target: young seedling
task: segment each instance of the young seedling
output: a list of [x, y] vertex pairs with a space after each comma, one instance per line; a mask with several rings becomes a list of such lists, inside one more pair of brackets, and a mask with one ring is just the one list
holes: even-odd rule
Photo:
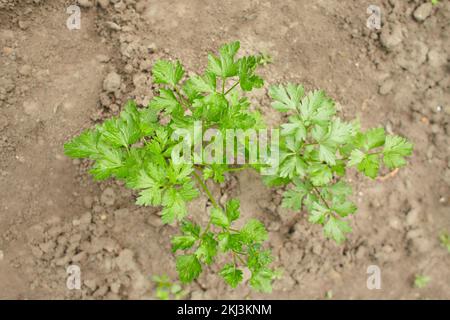
[[270, 55], [265, 53], [261, 53], [259, 56], [260, 61], [259, 62], [260, 65], [263, 66], [273, 63], [273, 57]]
[[424, 288], [427, 286], [431, 279], [430, 277], [420, 274], [419, 274], [415, 276], [414, 285], [415, 288], [420, 288], [418, 289]]
[[[219, 274], [232, 288], [237, 287], [243, 280], [243, 270], [250, 271], [249, 285], [257, 290], [270, 293], [272, 281], [281, 274], [270, 267], [273, 260], [271, 253], [264, 244], [269, 235], [261, 221], [252, 218], [242, 223], [236, 221], [240, 218], [240, 202], [232, 198], [222, 205], [207, 187], [207, 179], [219, 183], [224, 182], [227, 174], [244, 169], [252, 169], [262, 174], [265, 182], [270, 186], [285, 189], [282, 206], [298, 211], [305, 210], [309, 212], [309, 221], [323, 226], [324, 235], [341, 244], [351, 229], [345, 218], [356, 212], [356, 206], [348, 199], [352, 191], [343, 178], [348, 168], [353, 167], [372, 179], [377, 176], [383, 163], [389, 170], [406, 165], [405, 157], [412, 154], [412, 144], [400, 136], [386, 134], [383, 127], [361, 131], [357, 121], [347, 122], [337, 117], [333, 100], [320, 90], [308, 92], [300, 85], [292, 84], [273, 86], [268, 91], [273, 100], [272, 107], [288, 116], [287, 122], [271, 131], [272, 142], [270, 152], [265, 152], [263, 136], [265, 125], [259, 113], [250, 108], [250, 104], [244, 93], [263, 86], [263, 80], [255, 73], [257, 68], [268, 59], [260, 56], [236, 57], [240, 46], [238, 41], [221, 46], [218, 55], [209, 54], [207, 70], [201, 75], [194, 75], [185, 80], [185, 71], [180, 62], [158, 60], [152, 70], [154, 83], [160, 84], [159, 94], [144, 108], [138, 108], [135, 102], [129, 100], [118, 118], [112, 118], [80, 134], [65, 145], [65, 154], [75, 158], [90, 158], [94, 163], [91, 172], [95, 179], [101, 180], [113, 177], [124, 181], [127, 187], [135, 190], [138, 194], [136, 204], [146, 206], [161, 206], [162, 222], [180, 225], [180, 234], [171, 239], [173, 252], [183, 251], [176, 259], [176, 266], [181, 282], [188, 283], [199, 277], [205, 267], [216, 261], [219, 254], [227, 256], [228, 262], [222, 265]], [[187, 214], [187, 203], [200, 195], [199, 188], [207, 196], [211, 205], [207, 224], [202, 225]], [[254, 154], [256, 145], [256, 161], [236, 162], [228, 160], [240, 154], [249, 160]], [[204, 135], [197, 132], [199, 123], [204, 133], [215, 133], [207, 139], [210, 143], [204, 148]], [[259, 142], [251, 140], [258, 129]], [[230, 143], [232, 149], [222, 152]], [[237, 134], [228, 136], [230, 130]]]
[[161, 276], [153, 276], [152, 279], [156, 284], [156, 288], [155, 295], [157, 299], [164, 300], [174, 299], [179, 300], [186, 296], [186, 293], [179, 284], [173, 283], [167, 275], [163, 275]]
[[450, 254], [450, 235], [446, 232], [442, 232], [440, 236], [439, 237], [441, 243], [447, 250]]

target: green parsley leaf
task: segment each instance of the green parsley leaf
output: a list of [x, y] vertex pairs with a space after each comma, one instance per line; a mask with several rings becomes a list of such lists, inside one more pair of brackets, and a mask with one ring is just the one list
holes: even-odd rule
[[184, 220], [181, 225], [181, 231], [186, 235], [191, 235], [198, 239], [200, 235], [201, 227], [196, 224], [190, 221], [186, 220]]
[[305, 162], [301, 157], [294, 155], [288, 155], [282, 162], [279, 168], [279, 173], [280, 177], [285, 178], [290, 177], [288, 178], [293, 178], [294, 176], [298, 176], [302, 177], [305, 175], [305, 171], [307, 166]]
[[328, 137], [326, 141], [330, 144], [334, 144], [336, 146], [338, 145], [347, 143], [351, 137], [352, 132], [353, 130], [353, 126], [351, 123], [347, 123], [343, 122], [339, 119], [336, 119], [331, 122], [329, 130]]
[[320, 186], [328, 184], [331, 181], [332, 177], [332, 172], [330, 167], [324, 164], [317, 163], [315, 164], [311, 164], [308, 168], [308, 172], [310, 176], [311, 181], [314, 186]]
[[297, 116], [293, 116], [289, 118], [289, 122], [281, 125], [281, 135], [284, 136], [292, 136], [294, 137], [296, 141], [301, 141], [305, 140], [307, 135], [307, 131], [305, 126], [301, 118]]
[[328, 144], [321, 144], [323, 143], [319, 144], [319, 160], [325, 162], [330, 165], [333, 166], [336, 164], [336, 149], [332, 146], [326, 145]]
[[403, 166], [407, 163], [404, 157], [411, 155], [413, 147], [412, 143], [408, 142], [405, 138], [397, 136], [387, 136], [386, 139], [385, 146], [383, 152], [383, 156], [384, 154], [383, 160], [385, 164], [388, 168], [398, 168]]
[[191, 248], [195, 243], [197, 239], [193, 236], [189, 235], [184, 235], [180, 236], [176, 236], [171, 239], [172, 244], [172, 251], [175, 252], [180, 249], [183, 250]]
[[287, 208], [289, 208], [295, 210], [300, 210], [302, 206], [302, 201], [306, 194], [310, 191], [306, 184], [300, 183], [298, 183], [294, 188], [286, 191], [283, 195], [282, 207]]
[[385, 143], [386, 137], [384, 128], [380, 127], [382, 128], [374, 128], [369, 130], [364, 134], [365, 140], [365, 148], [366, 150], [370, 150], [384, 145]]
[[377, 177], [379, 168], [379, 154], [365, 154], [361, 151], [356, 149], [352, 151], [348, 165], [352, 166], [357, 165], [358, 172], [363, 172], [367, 176], [373, 179]]
[[196, 251], [195, 253], [198, 259], [203, 262], [207, 264], [211, 264], [213, 260], [217, 253], [218, 242], [214, 239], [213, 233], [209, 232], [201, 238], [201, 242], [199, 247]]
[[219, 275], [223, 277], [226, 283], [228, 283], [232, 288], [236, 288], [238, 284], [242, 282], [243, 278], [243, 272], [234, 265], [230, 263], [231, 264], [227, 264], [220, 270]]
[[231, 225], [231, 222], [236, 220], [239, 218], [240, 214], [239, 207], [240, 209], [240, 204], [239, 200], [233, 199], [232, 199], [226, 203], [226, 214], [228, 219]]
[[198, 259], [195, 255], [191, 254], [189, 255], [182, 255], [177, 257], [176, 262], [176, 268], [179, 275], [180, 281], [184, 283], [188, 283], [191, 282], [199, 276], [202, 271], [202, 267]]
[[322, 205], [318, 202], [313, 202], [308, 221], [315, 224], [323, 224], [329, 212], [330, 212], [329, 209]]
[[123, 167], [125, 154], [122, 149], [115, 149], [109, 146], [104, 143], [97, 145], [98, 153], [94, 158], [96, 161], [90, 172], [96, 180], [102, 180], [110, 177], [118, 172]]
[[198, 94], [209, 93], [214, 93], [216, 90], [216, 76], [208, 71], [203, 77], [198, 76], [194, 76], [187, 80], [183, 87], [183, 91], [189, 96], [191, 101], [194, 98], [198, 97]]
[[261, 78], [254, 73], [256, 68], [258, 64], [258, 59], [254, 56], [242, 57], [238, 62], [239, 64], [239, 75], [240, 87], [245, 91], [250, 91], [256, 88], [261, 88], [265, 82]]
[[255, 290], [266, 293], [271, 293], [272, 291], [272, 282], [274, 278], [275, 274], [274, 273], [271, 269], [267, 268], [263, 268], [253, 273], [249, 281], [250, 284]]
[[303, 86], [299, 85], [298, 86], [290, 83], [285, 87], [281, 85], [277, 86], [271, 86], [269, 90], [269, 96], [275, 101], [272, 103], [272, 107], [277, 110], [282, 112], [286, 112], [292, 110], [296, 110], [299, 106], [302, 98], [304, 94], [304, 90]]
[[354, 214], [352, 213], [356, 212], [357, 208], [355, 204], [349, 201], [344, 201], [346, 202], [337, 203], [333, 205], [332, 210], [333, 210], [340, 215], [338, 216], [344, 217], [348, 216], [350, 214]]
[[99, 153], [98, 152], [97, 146], [99, 142], [100, 136], [99, 132], [95, 130], [85, 130], [78, 136], [74, 138], [70, 141], [64, 144], [64, 153], [68, 156], [75, 158], [91, 158]]
[[351, 232], [352, 230], [351, 228], [346, 221], [339, 220], [332, 216], [331, 215], [326, 223], [325, 222], [324, 229], [324, 235], [336, 241], [336, 243], [340, 244], [341, 243], [346, 239], [345, 234]]
[[361, 163], [364, 159], [366, 155], [365, 153], [357, 149], [356, 149], [352, 151], [350, 155], [348, 165], [351, 166], [355, 166]]
[[257, 243], [261, 243], [266, 240], [267, 240], [268, 234], [263, 224], [259, 221], [255, 219], [251, 219], [240, 229], [241, 237], [242, 241], [247, 244]]
[[223, 232], [218, 234], [219, 247], [221, 251], [225, 252], [231, 250], [238, 252], [242, 251], [242, 242], [241, 235], [242, 234], [238, 233]]
[[311, 92], [306, 96], [302, 99], [301, 104], [297, 107], [304, 121], [306, 126], [313, 124], [324, 125], [328, 122], [335, 113], [334, 104], [332, 100], [328, 98], [322, 90], [316, 90]]
[[150, 107], [156, 110], [164, 110], [169, 114], [180, 109], [182, 107], [181, 106], [177, 99], [175, 95], [171, 90], [167, 89], [160, 89], [160, 96], [157, 96], [153, 98], [150, 102]]
[[162, 216], [161, 216], [163, 223], [171, 223], [177, 220], [182, 220], [187, 214], [187, 210], [185, 201], [182, 196], [182, 194], [175, 189], [170, 187], [164, 194], [162, 200], [162, 205], [165, 207], [162, 211]]
[[220, 77], [225, 78], [232, 77], [237, 75], [239, 70], [239, 65], [234, 59], [235, 56], [241, 44], [237, 41], [227, 44], [223, 45], [219, 50], [219, 57], [214, 56], [216, 55], [210, 54], [208, 56], [208, 71]]
[[221, 208], [212, 208], [211, 211], [211, 223], [217, 226], [225, 228], [229, 227], [230, 223], [227, 216], [226, 215]]
[[179, 61], [175, 63], [165, 60], [158, 60], [154, 65], [152, 71], [154, 82], [158, 84], [166, 84], [175, 87], [182, 78], [184, 74], [184, 70], [182, 66]]
[[[136, 200], [136, 204], [138, 205], [147, 206], [151, 205], [154, 206], [161, 205], [162, 201], [162, 190], [158, 187], [153, 187], [146, 189], [139, 192], [139, 195]], [[169, 223], [173, 221], [168, 222]]]

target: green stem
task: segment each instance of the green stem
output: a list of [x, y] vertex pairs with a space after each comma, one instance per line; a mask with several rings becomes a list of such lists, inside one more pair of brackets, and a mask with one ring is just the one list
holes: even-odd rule
[[235, 268], [237, 268], [236, 258], [236, 254], [232, 251], [233, 263]]
[[173, 88], [177, 96], [180, 101], [180, 103], [185, 110], [191, 110], [191, 109], [188, 103], [186, 103], [186, 100], [181, 93], [177, 86], [174, 86]]
[[[238, 255], [235, 255], [238, 259], [243, 265], [246, 265], [245, 261]], [[233, 253], [235, 253], [234, 250]]]
[[304, 143], [303, 146], [309, 146], [314, 145], [318, 145], [318, 143]]
[[200, 176], [194, 170], [193, 174], [195, 178], [202, 188], [215, 208], [220, 208], [220, 207], [212, 195], [210, 191]]
[[[196, 171], [193, 171], [193, 175], [202, 188], [215, 208], [220, 208], [220, 207], [212, 195], [210, 191], [204, 182], [202, 178], [198, 175]], [[209, 230], [211, 226], [212, 222], [212, 218], [210, 217], [208, 222], [203, 233], [202, 233], [200, 237], [203, 237]]]
[[239, 83], [239, 81], [237, 81], [234, 85], [225, 92], [224, 95], [226, 95], [236, 87]]
[[222, 78], [222, 93], [224, 96], [225, 92], [225, 78]]
[[321, 194], [319, 190], [318, 191], [317, 187], [313, 186], [313, 188], [316, 193], [324, 203], [329, 210], [331, 210], [330, 205], [329, 207], [328, 203]]
[[[378, 151], [377, 152], [367, 153], [364, 154], [368, 155], [379, 155], [383, 153], [382, 151]], [[341, 160], [346, 161], [350, 159], [350, 157], [348, 156], [346, 157], [342, 157], [344, 158], [338, 159]]]
[[132, 155], [131, 154], [129, 145], [125, 145], [125, 146], [128, 156]]

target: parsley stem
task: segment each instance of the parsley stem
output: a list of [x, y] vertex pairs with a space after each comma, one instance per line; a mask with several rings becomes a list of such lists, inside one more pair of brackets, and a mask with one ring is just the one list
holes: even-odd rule
[[181, 93], [177, 86], [174, 86], [173, 88], [177, 96], [180, 101], [181, 106], [186, 110], [191, 110], [189, 103], [186, 103], [186, 100]]
[[239, 83], [239, 81], [237, 81], [234, 85], [225, 92], [224, 95], [226, 95], [236, 87]]
[[197, 173], [198, 172], [193, 171], [193, 174], [195, 178], [202, 188], [215, 208], [220, 208], [218, 204], [212, 195], [210, 191], [204, 182], [201, 178]]
[[233, 251], [234, 254], [238, 259], [243, 265], [246, 265], [245, 261], [238, 255], [235, 254], [236, 252]]
[[320, 143], [304, 143], [303, 146], [309, 146], [313, 145], [317, 145]]
[[329, 207], [328, 203], [321, 194], [319, 190], [318, 191], [317, 187], [313, 186], [313, 188], [316, 193], [324, 203], [329, 210], [331, 210], [330, 205]]
[[129, 145], [125, 145], [125, 147], [127, 151], [128, 156], [130, 156], [131, 155], [130, 150], [130, 149]]
[[233, 259], [234, 267], [237, 268], [236, 258], [236, 254], [232, 251], [232, 255]]
[[225, 85], [226, 81], [225, 83], [225, 78], [222, 78], [222, 94], [225, 95]]

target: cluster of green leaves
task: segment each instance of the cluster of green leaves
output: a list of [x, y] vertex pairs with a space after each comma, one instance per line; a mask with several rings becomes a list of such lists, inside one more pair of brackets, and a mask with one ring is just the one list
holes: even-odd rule
[[163, 206], [162, 218], [165, 223], [183, 219], [187, 214], [186, 203], [199, 195], [198, 191], [190, 177], [194, 169], [191, 164], [174, 164], [170, 159], [171, 151], [176, 143], [170, 140], [170, 132], [163, 126], [158, 123], [157, 112], [150, 107], [139, 111], [134, 102], [129, 101], [125, 106], [119, 118], [112, 118], [97, 126], [92, 130], [87, 130], [69, 142], [65, 144], [65, 154], [75, 158], [88, 158], [94, 160], [94, 165], [90, 171], [97, 180], [114, 177], [125, 181], [127, 186], [140, 192], [136, 204], [143, 205]]
[[424, 288], [428, 285], [431, 280], [432, 279], [428, 276], [421, 274], [416, 274], [414, 280], [414, 287], [420, 289]]
[[[262, 127], [260, 113], [250, 111], [248, 99], [240, 95], [237, 88], [247, 92], [263, 86], [263, 81], [255, 72], [258, 65], [268, 63], [268, 56], [253, 56], [235, 57], [240, 46], [238, 41], [221, 46], [218, 55], [209, 54], [207, 70], [202, 74], [185, 78], [185, 70], [179, 61], [158, 60], [152, 68], [153, 82], [160, 85], [159, 94], [153, 98], [146, 108], [140, 109], [131, 101], [126, 104], [119, 117], [110, 119], [92, 129], [88, 129], [65, 144], [65, 154], [75, 158], [89, 158], [94, 162], [91, 172], [96, 179], [114, 178], [123, 180], [127, 187], [137, 190], [137, 205], [162, 206], [162, 222], [167, 223], [180, 222], [182, 235], [172, 238], [173, 251], [184, 250], [184, 254], [177, 257], [176, 266], [181, 282], [191, 282], [198, 277], [205, 265], [211, 264], [219, 253], [229, 255], [232, 262], [223, 266], [219, 275], [234, 288], [242, 281], [242, 268], [248, 268], [252, 274], [250, 281], [251, 286], [257, 290], [270, 291], [272, 280], [278, 275], [269, 266], [272, 260], [269, 251], [263, 248], [263, 243], [267, 238], [267, 233], [262, 223], [252, 218], [239, 230], [231, 229], [231, 223], [239, 218], [239, 202], [232, 200], [223, 208], [212, 197], [204, 182], [209, 179], [222, 183], [225, 172], [240, 169], [222, 163], [204, 164], [178, 164], [173, 160], [172, 153], [183, 144], [173, 134], [181, 128], [193, 133], [195, 123], [200, 121], [205, 132], [209, 127], [219, 130], [225, 138], [227, 129], [242, 129]], [[188, 219], [187, 203], [199, 195], [198, 186], [208, 195], [213, 206], [208, 225], [202, 227]]]
[[155, 293], [156, 298], [161, 300], [165, 300], [174, 299], [179, 300], [186, 296], [187, 294], [179, 284], [173, 283], [167, 275], [163, 275], [159, 276], [155, 275], [152, 279], [156, 286]]
[[[89, 158], [93, 163], [91, 172], [96, 179], [115, 178], [124, 181], [126, 186], [136, 191], [138, 206], [162, 206], [162, 222], [180, 224], [181, 234], [172, 238], [173, 252], [183, 251], [176, 259], [176, 266], [181, 282], [187, 283], [199, 277], [203, 269], [217, 260], [219, 254], [229, 258], [229, 262], [221, 266], [220, 276], [233, 288], [242, 282], [244, 270], [251, 272], [249, 284], [258, 291], [270, 292], [272, 282], [279, 274], [270, 267], [272, 260], [270, 252], [264, 245], [267, 235], [264, 225], [256, 219], [248, 219], [240, 229], [233, 226], [240, 215], [238, 200], [231, 200], [222, 206], [213, 197], [206, 184], [206, 180], [211, 179], [215, 182], [223, 182], [227, 172], [250, 168], [261, 170], [266, 164], [241, 165], [227, 164], [226, 154], [221, 161], [207, 162], [203, 150], [199, 154], [201, 161], [175, 162], [184, 145], [176, 134], [181, 130], [192, 133], [189, 138], [195, 137], [196, 123], [201, 122], [203, 132], [213, 128], [224, 138], [228, 129], [259, 129], [265, 127], [259, 112], [251, 111], [249, 101], [242, 93], [264, 86], [262, 78], [256, 74], [257, 67], [268, 62], [268, 56], [246, 56], [238, 58], [239, 42], [233, 42], [222, 46], [217, 54], [208, 54], [208, 66], [203, 74], [187, 77], [180, 61], [159, 60], [153, 65], [153, 82], [160, 85], [159, 92], [145, 108], [138, 108], [133, 101], [127, 102], [121, 114], [83, 132], [64, 145], [66, 155], [76, 158]], [[348, 166], [356, 166], [357, 170], [372, 178], [376, 177], [382, 163], [390, 169], [405, 165], [405, 156], [411, 154], [412, 145], [403, 138], [396, 136], [387, 136], [382, 128], [362, 132], [356, 122], [348, 123], [337, 118], [334, 102], [321, 91], [314, 91], [306, 94], [302, 85], [272, 86], [269, 92], [275, 109], [290, 114], [287, 123], [281, 125], [280, 162], [276, 174], [265, 178], [269, 185], [287, 187], [282, 206], [296, 210], [306, 209], [310, 212], [309, 221], [324, 226], [325, 235], [341, 243], [351, 229], [343, 218], [355, 212], [356, 206], [348, 199], [352, 190], [342, 179]], [[212, 205], [208, 222], [204, 227], [189, 218], [187, 204], [200, 194], [198, 187], [207, 195]], [[198, 141], [192, 141], [191, 151], [187, 156], [194, 161], [197, 152], [194, 147]], [[227, 146], [226, 138], [221, 142]], [[248, 145], [244, 143], [246, 155]]]
[[[264, 250], [262, 246], [268, 235], [264, 225], [256, 219], [250, 219], [239, 229], [232, 228], [232, 223], [240, 217], [239, 201], [234, 199], [227, 202], [224, 209], [216, 205], [211, 209], [210, 224], [202, 232], [199, 225], [186, 220], [181, 227], [182, 234], [172, 238], [172, 245], [173, 251], [184, 250], [186, 254], [178, 256], [176, 265], [182, 282], [189, 282], [198, 277], [202, 270], [202, 263], [208, 265], [212, 263], [216, 255], [220, 252], [230, 255], [232, 262], [225, 264], [219, 273], [228, 284], [234, 288], [243, 281], [243, 273], [242, 268], [248, 268], [251, 273], [250, 284], [253, 288], [265, 292], [270, 292], [272, 280], [277, 277], [278, 273], [269, 267], [272, 258], [269, 250]], [[216, 232], [209, 231], [211, 225], [215, 227]]]
[[309, 221], [313, 223], [323, 225], [324, 234], [338, 243], [343, 242], [351, 228], [345, 218], [355, 212], [357, 208], [349, 199], [353, 189], [342, 179], [348, 168], [354, 166], [360, 172], [373, 179], [378, 176], [382, 163], [389, 169], [403, 167], [406, 163], [405, 157], [412, 153], [412, 144], [402, 137], [386, 134], [384, 128], [377, 128], [362, 132], [357, 121], [346, 122], [337, 117], [334, 101], [325, 95], [324, 91], [318, 90], [307, 93], [301, 85], [289, 84], [285, 86], [274, 86], [270, 88], [269, 94], [273, 100], [272, 107], [279, 111], [289, 115], [287, 123], [281, 124], [280, 155], [280, 164], [276, 174], [265, 179], [268, 184], [274, 186], [288, 186], [283, 196], [283, 207], [295, 210], [306, 209], [309, 213]]

